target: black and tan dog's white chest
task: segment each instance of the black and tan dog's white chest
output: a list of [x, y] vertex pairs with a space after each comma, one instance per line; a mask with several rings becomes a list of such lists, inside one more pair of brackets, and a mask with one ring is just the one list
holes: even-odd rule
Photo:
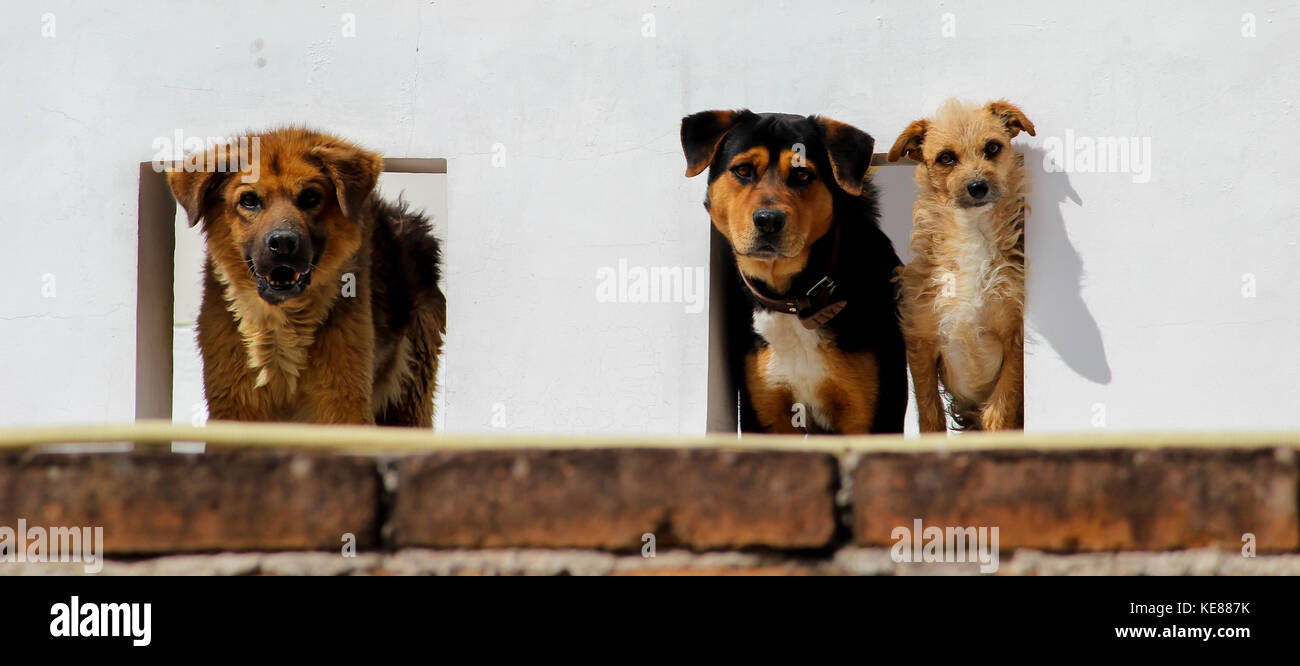
[[[796, 315], [759, 310], [752, 314], [753, 330], [766, 346], [755, 350], [755, 373], [773, 392], [788, 391], [793, 405], [803, 405], [807, 418], [820, 430], [832, 430], [835, 426], [833, 417], [835, 385], [832, 374], [833, 357], [838, 353], [833, 334], [823, 328], [809, 329], [803, 326]], [[791, 413], [792, 425], [799, 425], [796, 415]]]
[[761, 302], [748, 313], [749, 322], [736, 321], [737, 329], [749, 323], [750, 339], [734, 343], [745, 347], [742, 397], [758, 428], [766, 432], [857, 433], [901, 431], [906, 402], [906, 384], [903, 346], [887, 281], [874, 294], [860, 276], [848, 271], [836, 271], [844, 274], [837, 283], [837, 290], [846, 300], [837, 302], [842, 308], [828, 322], [813, 326], [802, 316], [767, 307]]

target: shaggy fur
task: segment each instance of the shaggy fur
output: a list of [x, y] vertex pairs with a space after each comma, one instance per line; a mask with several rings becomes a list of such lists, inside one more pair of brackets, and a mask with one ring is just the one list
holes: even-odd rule
[[[705, 111], [682, 119], [681, 133], [689, 177], [708, 169], [709, 186], [705, 205], [714, 227], [732, 249], [729, 285], [720, 303], [726, 313], [728, 362], [740, 399], [740, 424], [743, 431], [842, 433], [901, 432], [906, 406], [905, 354], [898, 322], [893, 273], [901, 265], [890, 241], [879, 228], [875, 188], [867, 177], [874, 143], [869, 134], [827, 118], [737, 111]], [[830, 272], [836, 285], [833, 296], [847, 304], [830, 319], [809, 329], [794, 313], [766, 309], [743, 282], [742, 275], [768, 298], [783, 299], [804, 294]], [[833, 272], [831, 254], [838, 233], [840, 248]], [[783, 221], [774, 228], [767, 222], [774, 213]]]
[[[256, 135], [260, 155], [256, 182], [243, 183], [244, 172], [175, 169], [168, 175], [173, 194], [187, 212], [191, 227], [202, 220], [207, 254], [197, 336], [203, 359], [205, 393], [211, 419], [367, 424], [432, 427], [434, 380], [445, 326], [445, 299], [438, 286], [439, 248], [424, 217], [380, 199], [374, 192], [383, 158], [336, 137], [293, 126]], [[271, 251], [276, 234], [295, 234], [297, 253]]]
[[950, 100], [940, 108], [934, 118], [915, 121], [900, 135], [887, 157], [892, 162], [905, 156], [919, 162], [914, 175], [919, 193], [914, 206], [911, 248], [915, 256], [901, 272], [901, 315], [922, 432], [943, 432], [948, 428], [939, 382], [949, 395], [948, 408], [958, 428], [997, 430], [1023, 427], [1024, 222], [1029, 209], [1025, 201], [1027, 190], [1022, 155], [1014, 151], [1011, 141], [1022, 130], [1034, 136], [1034, 126], [1018, 108], [1002, 100], [982, 106]]

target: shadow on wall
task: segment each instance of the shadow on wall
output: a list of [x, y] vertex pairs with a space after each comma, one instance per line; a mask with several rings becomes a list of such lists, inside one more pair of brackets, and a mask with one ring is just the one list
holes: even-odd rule
[[[1071, 244], [1066, 231], [1062, 211], [1067, 202], [1082, 206], [1081, 196], [1072, 189], [1066, 172], [1048, 172], [1043, 168], [1045, 151], [1035, 147], [1019, 147], [1025, 156], [1026, 171], [1030, 181], [1029, 203], [1032, 209], [1027, 221], [1026, 251], [1032, 276], [1028, 278], [1032, 294], [1026, 317], [1033, 333], [1045, 340], [1074, 372], [1093, 382], [1107, 384], [1112, 378], [1099, 328], [1081, 296], [1083, 265], [1081, 257]], [[911, 212], [916, 194], [913, 162], [901, 162], [880, 168], [871, 176], [881, 193], [881, 227], [893, 242], [901, 260], [906, 264], [910, 259]]]
[[1068, 173], [1044, 169], [1046, 151], [1036, 147], [1022, 147], [1031, 190], [1028, 199], [1031, 209], [1026, 224], [1027, 286], [1031, 291], [1027, 317], [1034, 333], [1045, 339], [1068, 366], [1082, 377], [1099, 384], [1108, 384], [1112, 377], [1098, 325], [1081, 297], [1083, 261], [1070, 242], [1064, 223], [1062, 208], [1070, 202], [1082, 207], [1082, 199], [1070, 185]]
[[879, 202], [881, 228], [890, 239], [902, 263], [906, 264], [911, 260], [910, 237], [913, 230], [912, 211], [917, 192], [914, 180], [915, 164], [909, 160], [885, 165], [873, 172], [871, 178], [880, 193]]

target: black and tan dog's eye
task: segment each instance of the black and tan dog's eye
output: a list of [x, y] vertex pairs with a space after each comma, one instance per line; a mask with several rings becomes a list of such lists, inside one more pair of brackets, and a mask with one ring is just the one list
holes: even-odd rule
[[261, 204], [260, 199], [254, 192], [244, 192], [239, 199], [239, 205], [247, 209], [257, 209]]
[[950, 151], [943, 151], [937, 156], [936, 161], [939, 164], [945, 166], [951, 166], [956, 164], [958, 160], [954, 152]]
[[998, 155], [1001, 149], [1001, 144], [995, 141], [990, 141], [985, 145], [984, 153], [986, 158], [991, 159], [997, 155]]
[[804, 168], [797, 168], [791, 171], [790, 182], [796, 185], [805, 185], [809, 183], [814, 179], [814, 175], [811, 170]]
[[304, 210], [308, 210], [316, 207], [321, 201], [321, 196], [320, 192], [314, 189], [307, 189], [300, 194], [298, 200], [298, 207]]
[[731, 172], [738, 178], [742, 180], [747, 180], [753, 176], [753, 167], [749, 164], [740, 164], [731, 168]]

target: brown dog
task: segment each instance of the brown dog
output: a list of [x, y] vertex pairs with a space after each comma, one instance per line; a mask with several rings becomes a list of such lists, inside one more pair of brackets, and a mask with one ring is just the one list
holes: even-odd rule
[[[380, 199], [374, 192], [383, 158], [333, 136], [295, 127], [275, 130], [192, 155], [168, 174], [172, 192], [187, 212], [191, 227], [202, 219], [207, 255], [197, 335], [203, 359], [205, 393], [211, 418], [250, 421], [276, 420], [431, 427], [435, 376], [445, 325], [445, 299], [438, 286], [439, 248], [426, 218]], [[213, 170], [242, 148], [243, 170]]]
[[950, 100], [940, 108], [934, 118], [915, 121], [900, 135], [887, 157], [892, 162], [906, 155], [919, 163], [914, 175], [919, 192], [913, 209], [912, 259], [901, 272], [901, 315], [922, 432], [947, 431], [947, 422], [939, 381], [950, 397], [949, 408], [957, 427], [992, 430], [1023, 427], [1024, 222], [1028, 211], [1023, 156], [1015, 151], [1010, 141], [1022, 131], [1035, 135], [1034, 126], [1018, 108], [1002, 100], [981, 106]]

